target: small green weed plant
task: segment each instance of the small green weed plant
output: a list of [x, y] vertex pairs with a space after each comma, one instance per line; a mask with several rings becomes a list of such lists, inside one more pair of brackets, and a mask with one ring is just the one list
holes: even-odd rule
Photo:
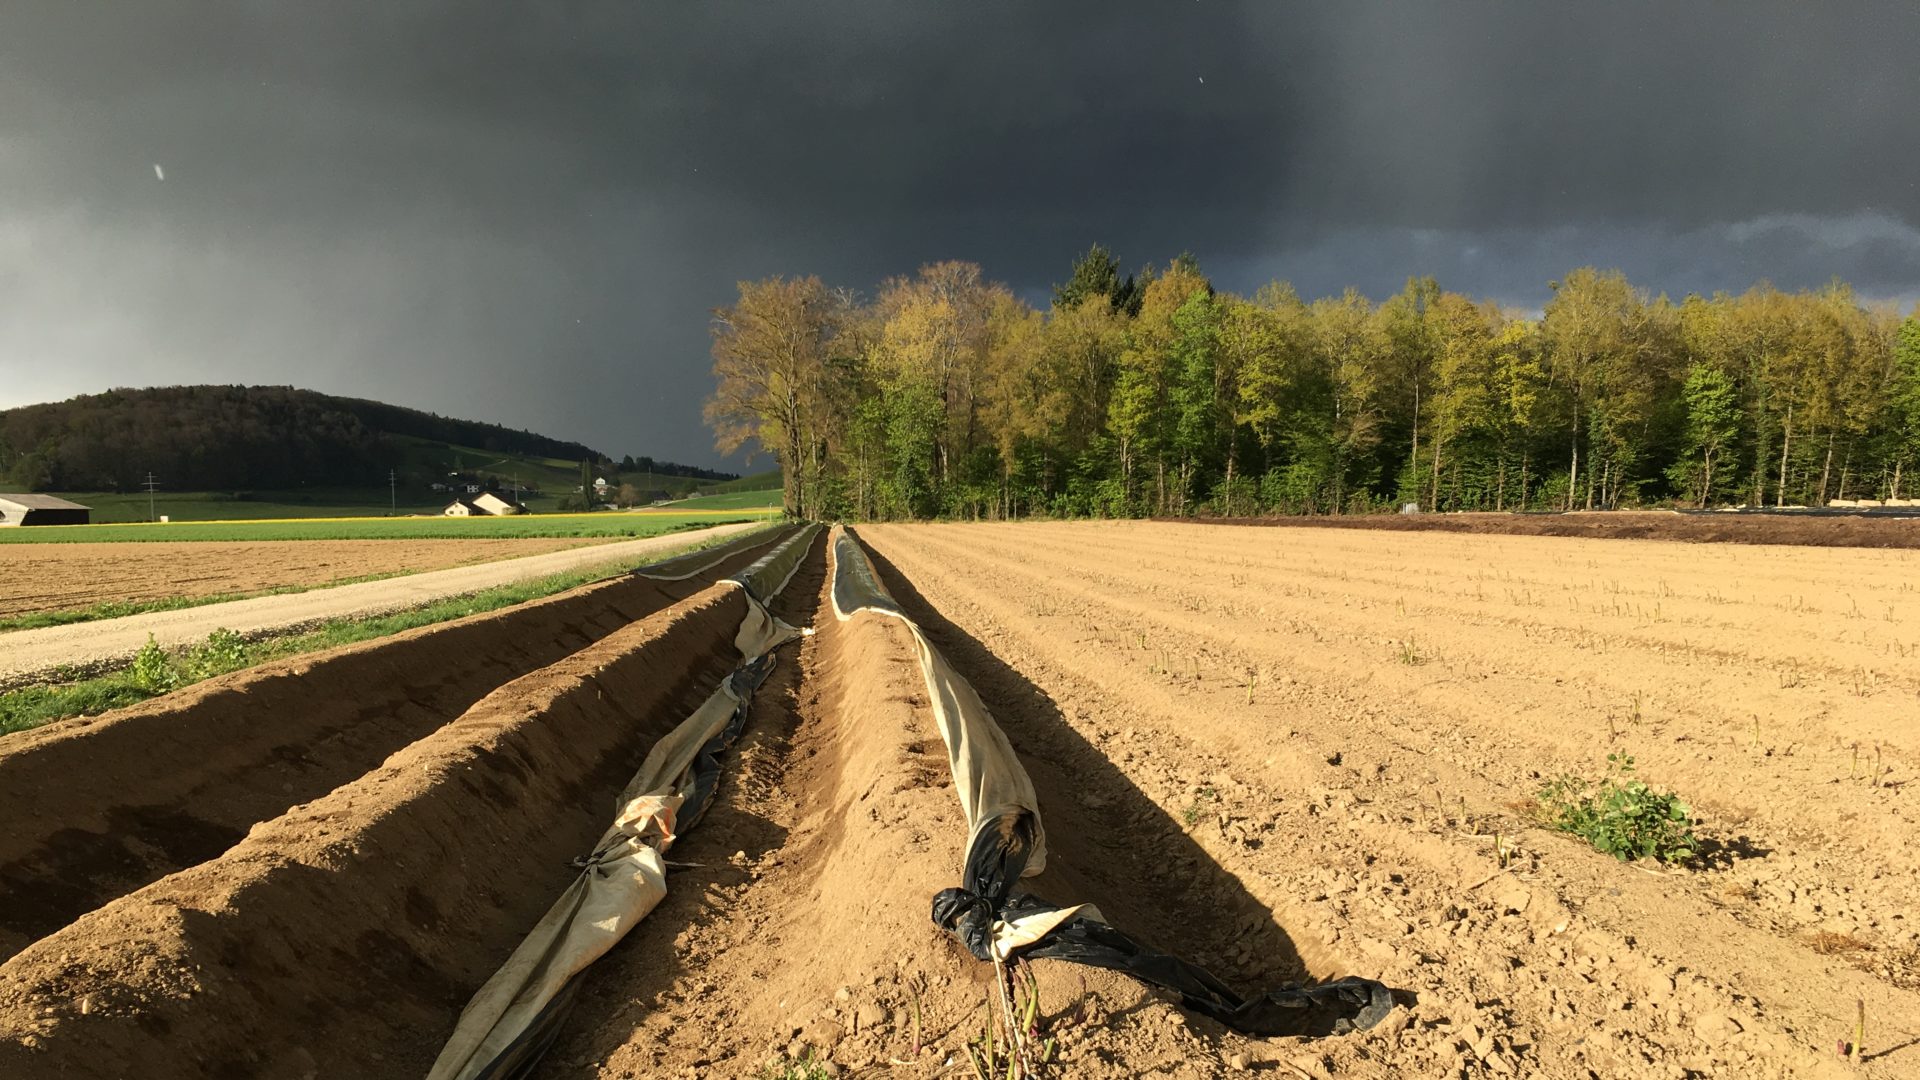
[[1691, 809], [1674, 793], [1654, 790], [1634, 776], [1634, 758], [1623, 753], [1608, 754], [1609, 774], [1598, 782], [1569, 774], [1546, 784], [1537, 796], [1538, 811], [1544, 825], [1585, 839], [1597, 850], [1626, 862], [1647, 857], [1667, 864], [1683, 864], [1696, 857], [1700, 844], [1692, 829]]
[[135, 686], [149, 694], [161, 694], [173, 689], [180, 684], [180, 675], [166, 651], [158, 645], [151, 633], [148, 642], [137, 652], [130, 666], [129, 677]]

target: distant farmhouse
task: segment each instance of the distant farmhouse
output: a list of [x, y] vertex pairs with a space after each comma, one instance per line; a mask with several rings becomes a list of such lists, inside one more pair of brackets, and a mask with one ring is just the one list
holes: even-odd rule
[[479, 494], [460, 497], [448, 505], [442, 513], [446, 516], [503, 516], [524, 513], [524, 508], [488, 491]]
[[0, 527], [32, 525], [90, 524], [90, 507], [52, 496], [35, 494], [0, 494]]

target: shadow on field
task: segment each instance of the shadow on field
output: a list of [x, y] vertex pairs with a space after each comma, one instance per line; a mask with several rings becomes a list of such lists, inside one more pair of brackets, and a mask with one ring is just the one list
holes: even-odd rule
[[943, 617], [888, 560], [868, 546], [867, 551], [887, 589], [961, 674], [971, 682], [1022, 758], [1039, 794], [1049, 853], [1046, 873], [1026, 881], [1031, 890], [1054, 904], [1094, 902], [1111, 923], [1149, 946], [1199, 962], [1244, 993], [1312, 980], [1293, 939], [1271, 911], [1193, 841], [1169, 807], [1160, 806], [1136, 786], [1122, 768], [1070, 726], [1055, 701], [987, 648]]

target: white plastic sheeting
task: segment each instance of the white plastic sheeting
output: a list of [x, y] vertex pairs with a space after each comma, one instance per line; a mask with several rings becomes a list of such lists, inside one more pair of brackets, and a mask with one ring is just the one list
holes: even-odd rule
[[[983, 832], [1030, 823], [1027, 860], [1021, 877], [1035, 876], [1044, 870], [1046, 857], [1045, 835], [1034, 785], [1007, 738], [974, 689], [931, 644], [919, 626], [902, 611], [880, 583], [863, 549], [843, 530], [836, 527], [830, 546], [835, 561], [832, 597], [836, 618], [845, 622], [863, 611], [900, 619], [910, 630], [938, 729], [947, 748], [950, 768], [969, 829], [967, 852], [978, 851]], [[1083, 906], [995, 925], [996, 948], [1006, 951], [1037, 940], [1060, 922], [1077, 915], [1099, 919], [1097, 910]]]
[[952, 772], [970, 830], [961, 887], [942, 890], [933, 900], [934, 921], [956, 935], [978, 959], [1004, 961], [1015, 954], [1061, 959], [1124, 972], [1179, 995], [1184, 1006], [1249, 1034], [1299, 1036], [1335, 1034], [1372, 1027], [1394, 1007], [1389, 989], [1373, 979], [1348, 978], [1314, 985], [1294, 985], [1245, 997], [1196, 964], [1142, 945], [1115, 927], [1091, 904], [1057, 907], [1018, 889], [1018, 880], [1042, 871], [1046, 843], [1033, 786], [1007, 739], [968, 682], [958, 674], [880, 584], [871, 563], [852, 536], [842, 530], [835, 533], [832, 595], [836, 617], [844, 621], [865, 610], [902, 619], [911, 630], [938, 726], [947, 745]]
[[695, 786], [695, 764], [702, 750], [724, 730], [765, 670], [753, 670], [773, 649], [803, 633], [773, 617], [763, 605], [785, 589], [819, 530], [811, 525], [792, 536], [740, 574], [720, 584], [741, 587], [749, 609], [735, 640], [744, 662], [698, 709], [657, 742], [617, 800], [613, 823], [581, 864], [582, 870], [504, 964], [472, 998], [428, 1075], [428, 1080], [468, 1080], [515, 1074], [539, 1054], [538, 1029], [575, 976], [619, 942], [667, 893], [664, 854], [676, 839], [676, 818]]

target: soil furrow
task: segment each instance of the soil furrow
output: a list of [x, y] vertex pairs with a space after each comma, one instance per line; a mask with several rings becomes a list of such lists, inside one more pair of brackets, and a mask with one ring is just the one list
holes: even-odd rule
[[623, 577], [507, 609], [241, 671], [99, 717], [68, 720], [0, 739], [0, 882], [0, 960], [126, 892], [224, 852], [256, 824], [347, 783], [457, 716], [494, 689], [573, 653], [747, 565], [766, 549], [757, 541], [711, 570], [682, 583]]
[[233, 850], [125, 896], [29, 947], [0, 968], [11, 994], [0, 1008], [0, 1073], [9, 1077], [418, 1076], [426, 1071], [464, 1004], [576, 872], [568, 865], [604, 831], [612, 801], [652, 744], [704, 699], [739, 659], [732, 640], [747, 609], [740, 589], [716, 585], [494, 691], [447, 726], [408, 747], [365, 776], [254, 828]]

